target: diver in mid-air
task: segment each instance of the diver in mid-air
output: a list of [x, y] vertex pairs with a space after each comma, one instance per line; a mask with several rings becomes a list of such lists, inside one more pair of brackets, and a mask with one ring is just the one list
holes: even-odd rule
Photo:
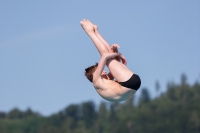
[[[100, 34], [99, 34], [97, 25], [92, 24], [89, 20], [83, 19], [80, 23], [82, 27], [87, 34], [91, 39], [99, 52], [101, 56], [100, 62], [96, 64], [85, 69], [85, 75], [88, 79], [90, 81], [93, 83], [94, 87], [100, 96], [105, 99], [109, 101], [118, 102], [125, 100], [133, 95], [139, 88], [141, 84], [141, 82], [140, 77], [129, 69], [126, 67], [127, 62], [125, 58], [122, 54], [118, 52], [119, 45], [118, 44], [114, 44], [111, 46], [106, 42]], [[106, 66], [107, 66], [110, 72], [107, 74], [104, 70], [105, 65]]]

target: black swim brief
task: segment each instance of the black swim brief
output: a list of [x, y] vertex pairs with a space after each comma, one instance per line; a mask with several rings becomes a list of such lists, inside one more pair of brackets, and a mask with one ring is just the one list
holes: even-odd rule
[[138, 90], [141, 84], [141, 82], [140, 78], [137, 74], [133, 74], [130, 79], [124, 82], [119, 82], [120, 85], [134, 90]]

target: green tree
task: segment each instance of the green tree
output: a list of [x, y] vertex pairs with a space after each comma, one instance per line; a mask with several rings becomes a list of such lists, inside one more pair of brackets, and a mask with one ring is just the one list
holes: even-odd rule
[[157, 94], [157, 96], [159, 96], [160, 86], [160, 84], [158, 80], [155, 82], [155, 90]]
[[167, 87], [167, 92], [166, 93], [170, 100], [174, 101], [178, 100], [178, 97], [176, 93], [176, 90], [177, 86], [173, 83], [175, 82], [168, 82]]
[[98, 113], [98, 117], [99, 119], [107, 117], [106, 116], [107, 112], [106, 103], [105, 102], [101, 102], [99, 108]]
[[187, 85], [187, 76], [183, 73], [181, 76], [181, 86], [183, 86]]
[[18, 119], [16, 118], [20, 119], [24, 117], [23, 111], [22, 113], [19, 109], [15, 108], [14, 109], [10, 111], [7, 115], [7, 118], [12, 119]]
[[65, 113], [67, 117], [70, 117], [76, 121], [80, 119], [80, 109], [79, 105], [73, 105], [75, 104], [69, 106], [65, 109]]
[[88, 127], [92, 125], [93, 125], [93, 123], [95, 120], [97, 115], [95, 110], [95, 106], [93, 102], [89, 101], [90, 102], [86, 102], [82, 103], [81, 110], [82, 108], [82, 118], [85, 123], [86, 123], [86, 127]]
[[114, 121], [116, 121], [117, 117], [116, 113], [116, 109], [118, 105], [118, 103], [114, 102], [110, 104], [110, 113], [109, 118], [111, 122]]
[[30, 109], [28, 109], [24, 112], [17, 109], [14, 109], [7, 113], [0, 112], [0, 133], [60, 133], [134, 133], [132, 132], [145, 133], [149, 132], [152, 133], [168, 133], [172, 132], [177, 133], [200, 133], [200, 105], [198, 101], [200, 101], [200, 83], [197, 82], [193, 85], [188, 85], [185, 76], [178, 85], [170, 81], [167, 85], [167, 89], [163, 96], [151, 100], [148, 90], [144, 87], [141, 91], [141, 95], [139, 99], [139, 106], [134, 106], [134, 96], [124, 102], [118, 103], [113, 103], [107, 102], [111, 105], [109, 109], [106, 108], [106, 103], [102, 102], [97, 110], [95, 110], [95, 104], [91, 101], [87, 102], [77, 105], [70, 105], [63, 110], [57, 113], [47, 117], [44, 117], [34, 112]]
[[124, 104], [125, 105], [119, 106], [121, 107], [120, 110], [122, 110], [122, 111], [127, 113], [131, 113], [134, 107], [134, 95], [132, 96], [127, 99], [126, 100]]
[[139, 101], [139, 103], [140, 105], [148, 103], [150, 100], [150, 96], [149, 92], [147, 88], [142, 88], [141, 95]]
[[2, 119], [6, 117], [6, 113], [4, 112], [0, 112], [0, 119]]

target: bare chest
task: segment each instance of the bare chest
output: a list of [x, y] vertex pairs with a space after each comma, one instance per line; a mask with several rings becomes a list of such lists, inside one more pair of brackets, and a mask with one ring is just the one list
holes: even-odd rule
[[99, 84], [95, 85], [94, 86], [99, 95], [103, 98], [109, 101], [112, 101], [117, 102], [125, 100], [130, 94], [131, 92], [131, 90], [127, 88], [122, 87], [121, 85], [114, 81], [110, 80], [103, 79]]

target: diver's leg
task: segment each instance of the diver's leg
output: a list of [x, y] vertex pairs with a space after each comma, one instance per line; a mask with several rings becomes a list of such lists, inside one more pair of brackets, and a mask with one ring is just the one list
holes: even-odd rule
[[83, 19], [85, 20], [83, 20], [80, 22], [82, 27], [83, 27], [84, 30], [88, 35], [91, 39], [95, 45], [101, 56], [105, 53], [109, 53], [110, 52], [108, 48], [96, 35], [94, 31], [94, 28], [92, 23], [87, 20]]
[[98, 26], [92, 23], [88, 20], [87, 21], [93, 25], [94, 32], [98, 38], [102, 41], [102, 44], [103, 42], [105, 46], [106, 44], [106, 46], [109, 51], [109, 52], [113, 52], [111, 49], [111, 47], [107, 41], [101, 36], [98, 30]]

